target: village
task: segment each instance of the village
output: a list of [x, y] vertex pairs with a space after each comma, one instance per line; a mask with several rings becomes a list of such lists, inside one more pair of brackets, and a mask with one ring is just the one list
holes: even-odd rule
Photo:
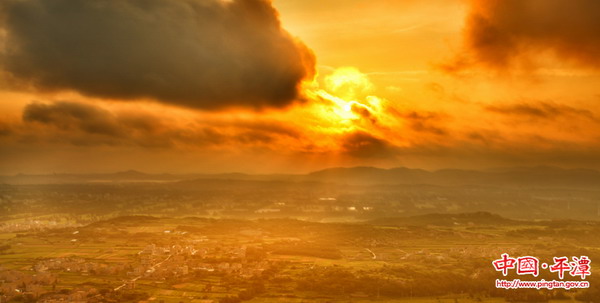
[[[88, 302], [92, 297], [94, 302], [107, 295], [114, 296], [116, 293], [135, 289], [140, 280], [161, 282], [168, 281], [173, 284], [178, 281], [197, 274], [210, 274], [240, 278], [250, 278], [259, 276], [266, 270], [271, 268], [274, 261], [269, 261], [254, 252], [261, 248], [249, 248], [245, 245], [237, 246], [229, 246], [209, 244], [207, 239], [203, 238], [165, 246], [150, 244], [136, 254], [131, 256], [129, 262], [108, 262], [104, 260], [87, 259], [80, 257], [71, 257], [51, 258], [39, 260], [26, 272], [14, 270], [0, 269], [0, 302], [6, 302], [17, 297], [31, 298], [43, 302]], [[75, 289], [57, 289], [61, 275], [67, 273], [90, 277], [106, 277], [105, 281], [114, 281], [113, 277], [119, 277], [122, 283], [107, 289], [99, 289], [87, 286]], [[210, 287], [205, 290], [210, 293]]]

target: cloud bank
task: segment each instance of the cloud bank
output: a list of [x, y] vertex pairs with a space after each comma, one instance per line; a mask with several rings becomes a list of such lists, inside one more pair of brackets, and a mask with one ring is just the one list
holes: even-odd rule
[[260, 146], [267, 147], [272, 144], [282, 144], [296, 141], [301, 135], [296, 129], [273, 120], [253, 121], [245, 121], [241, 120], [227, 121], [198, 120], [182, 121], [174, 117], [167, 117], [145, 111], [111, 111], [93, 104], [68, 101], [57, 101], [55, 102], [32, 102], [25, 107], [22, 116], [22, 123], [7, 123], [5, 128], [0, 122], [0, 140], [3, 128], [7, 131], [5, 140], [7, 144], [18, 142], [41, 146], [51, 144], [78, 146], [134, 146], [146, 148], [171, 149], [202, 148], [234, 146], [235, 148]]
[[314, 76], [315, 59], [311, 51], [282, 28], [276, 11], [268, 0], [118, 0], [91, 0], [81, 1], [59, 0], [2, 0], [0, 4], [0, 27], [4, 32], [0, 37], [0, 67], [14, 85], [30, 87], [40, 91], [73, 90], [85, 95], [102, 98], [123, 99], [151, 98], [166, 103], [207, 110], [228, 107], [284, 107], [298, 98], [301, 80]]

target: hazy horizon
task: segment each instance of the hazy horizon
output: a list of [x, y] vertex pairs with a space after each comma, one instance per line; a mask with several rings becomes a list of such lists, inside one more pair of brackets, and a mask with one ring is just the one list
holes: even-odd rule
[[547, 169], [555, 169], [569, 171], [576, 170], [600, 171], [600, 169], [585, 167], [567, 167], [555, 165], [533, 165], [531, 166], [503, 166], [476, 168], [470, 168], [447, 167], [432, 169], [421, 168], [417, 167], [397, 166], [388, 167], [368, 166], [331, 166], [313, 170], [299, 171], [273, 171], [255, 172], [230, 170], [198, 171], [148, 171], [141, 169], [130, 168], [114, 170], [80, 171], [76, 172], [70, 171], [34, 172], [21, 172], [0, 174], [0, 176], [31, 175], [49, 175], [62, 174], [79, 175], [102, 174], [137, 173], [153, 175], [159, 175], [163, 174], [174, 175], [208, 175], [231, 174], [264, 175], [304, 175], [322, 171], [338, 169], [357, 169], [364, 168], [380, 170], [409, 169], [407, 170], [420, 170], [428, 172], [451, 171], [455, 170], [460, 171], [487, 172], [500, 172], [526, 170]]

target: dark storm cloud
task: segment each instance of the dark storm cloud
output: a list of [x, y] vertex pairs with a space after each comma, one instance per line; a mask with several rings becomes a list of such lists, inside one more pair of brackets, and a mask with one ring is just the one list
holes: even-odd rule
[[587, 67], [600, 68], [600, 1], [590, 0], [469, 0], [470, 12], [467, 18], [464, 34], [464, 40], [466, 52], [444, 67], [449, 71], [457, 71], [470, 65], [477, 64], [496, 69], [504, 69], [516, 63], [527, 66], [533, 57], [543, 52], [549, 51], [555, 54], [558, 58]]
[[292, 138], [298, 138], [302, 137], [301, 132], [296, 128], [289, 126], [291, 125], [280, 123], [275, 123], [271, 121], [230, 121], [226, 122], [212, 121], [211, 125], [223, 127], [232, 127], [244, 129], [247, 129], [255, 133], [265, 133]]
[[[210, 121], [206, 124], [201, 121], [191, 123], [179, 124], [166, 118], [142, 112], [113, 112], [91, 104], [66, 101], [49, 103], [34, 102], [25, 107], [22, 115], [23, 125], [19, 126], [19, 132], [10, 132], [5, 135], [19, 141], [27, 140], [31, 143], [41, 143], [45, 142], [86, 146], [108, 145], [113, 146], [138, 146], [154, 148], [171, 148], [179, 146], [200, 147], [225, 145], [236, 143], [243, 145], [256, 145], [272, 143], [280, 139], [294, 139], [300, 136], [297, 132], [287, 126], [271, 121], [238, 121], [228, 122]], [[0, 123], [0, 136], [4, 127]]]
[[341, 147], [343, 148], [344, 152], [351, 156], [359, 158], [379, 158], [392, 157], [397, 154], [397, 148], [390, 143], [384, 140], [362, 131], [356, 131], [345, 136], [341, 142]]
[[0, 53], [0, 67], [17, 86], [29, 85], [41, 91], [74, 90], [89, 96], [120, 99], [152, 98], [167, 103], [202, 109], [216, 109], [230, 106], [263, 107], [283, 107], [299, 96], [298, 86], [302, 79], [314, 74], [314, 57], [312, 52], [282, 29], [276, 11], [268, 0], [118, 0], [90, 0], [82, 1], [60, 0], [2, 0], [0, 4], [0, 27], [6, 32]]
[[595, 116], [591, 111], [584, 109], [580, 109], [569, 106], [545, 102], [538, 102], [536, 103], [523, 103], [508, 105], [492, 105], [484, 107], [488, 111], [509, 116], [526, 117], [540, 119], [554, 119], [560, 117], [568, 117], [585, 118], [594, 121], [596, 120]]
[[9, 136], [12, 134], [11, 126], [7, 123], [3, 121], [0, 121], [0, 137], [4, 137]]
[[389, 111], [396, 117], [401, 119], [414, 131], [422, 133], [427, 133], [442, 136], [447, 134], [447, 131], [443, 125], [445, 123], [444, 119], [447, 117], [443, 114], [432, 112], [404, 111], [404, 112], [393, 109], [394, 110]]
[[377, 118], [371, 111], [367, 106], [357, 103], [352, 103], [351, 108], [352, 112], [356, 114], [370, 122], [372, 124], [377, 124], [378, 120]]
[[110, 112], [94, 106], [84, 104], [69, 102], [58, 102], [53, 104], [33, 103], [29, 104], [24, 108], [23, 117], [23, 121], [28, 122], [37, 122], [48, 125], [52, 125], [65, 130], [82, 130], [91, 134], [101, 134], [113, 136], [120, 136], [120, 129], [116, 117]]

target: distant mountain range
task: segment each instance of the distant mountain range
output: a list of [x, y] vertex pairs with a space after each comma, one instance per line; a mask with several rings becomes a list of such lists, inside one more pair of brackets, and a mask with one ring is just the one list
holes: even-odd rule
[[547, 186], [558, 187], [562, 186], [573, 187], [596, 187], [600, 189], [600, 171], [585, 169], [566, 169], [543, 166], [539, 167], [498, 169], [491, 171], [482, 171], [450, 169], [431, 171], [404, 168], [382, 169], [367, 167], [345, 168], [333, 168], [312, 173], [306, 176], [315, 180], [367, 184], [418, 184], [441, 185], [478, 185]]
[[600, 171], [589, 169], [566, 169], [554, 167], [540, 166], [542, 167], [529, 167], [511, 168], [483, 171], [452, 169], [446, 169], [434, 171], [406, 168], [402, 167], [389, 169], [383, 169], [372, 167], [334, 168], [317, 171], [311, 173], [294, 175], [290, 174], [256, 175], [238, 173], [222, 174], [150, 174], [132, 170], [114, 173], [100, 174], [63, 174], [31, 175], [21, 174], [9, 176], [0, 176], [0, 183], [9, 184], [37, 184], [139, 182], [173, 183], [178, 182], [182, 185], [191, 186], [195, 184], [208, 186], [230, 182], [238, 184], [257, 185], [267, 182], [272, 184], [295, 183], [305, 184], [318, 183], [333, 183], [343, 185], [426, 185], [449, 186], [475, 185], [488, 186], [567, 187], [596, 188], [600, 189]]

